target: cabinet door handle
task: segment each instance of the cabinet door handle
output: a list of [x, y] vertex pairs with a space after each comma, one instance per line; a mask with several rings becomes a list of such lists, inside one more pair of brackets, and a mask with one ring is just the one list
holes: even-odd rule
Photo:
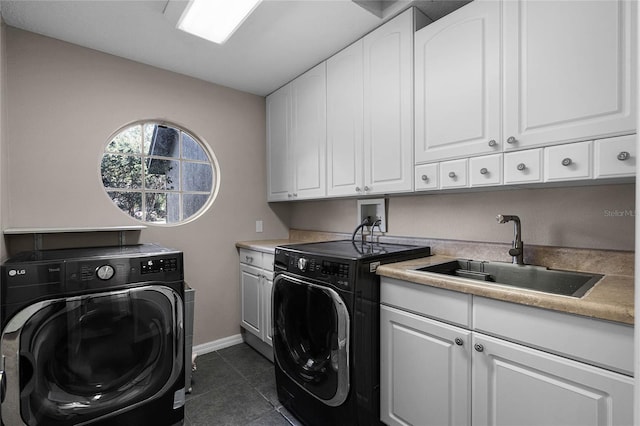
[[572, 162], [571, 158], [567, 158], [569, 157], [565, 158], [564, 158], [561, 163], [564, 166], [569, 166], [573, 163]]
[[517, 166], [517, 170], [522, 171], [526, 169], [526, 165], [523, 163], [519, 163]]
[[459, 346], [462, 346], [463, 344], [463, 340], [460, 338], [455, 338], [455, 344]]
[[364, 186], [364, 188], [363, 188], [365, 192], [371, 191], [369, 190], [372, 188], [367, 187], [369, 186]]
[[453, 171], [452, 171], [448, 173], [448, 176], [453, 179], [454, 178], [456, 177], [456, 173]]
[[497, 144], [496, 140], [493, 139], [489, 141], [488, 144], [489, 147], [495, 147]]
[[252, 263], [253, 261], [253, 257], [251, 256], [245, 256], [246, 260], [248, 263]]
[[299, 195], [297, 193], [293, 193], [293, 197], [297, 197]]
[[355, 189], [356, 192], [361, 192], [361, 189], [358, 185]]
[[625, 151], [622, 151], [617, 155], [617, 159], [621, 161], [624, 161], [630, 158], [630, 153]]
[[509, 138], [508, 136], [507, 143], [509, 144], [513, 144], [517, 142], [517, 140], [514, 136], [510, 136]]
[[428, 182], [429, 179], [428, 176], [423, 174], [421, 177], [422, 181], [427, 182]]
[[480, 174], [484, 175], [488, 173], [488, 169], [486, 168], [481, 168], [480, 170]]
[[482, 344], [476, 344], [475, 343], [474, 348], [477, 352], [483, 352], [484, 350], [484, 348]]

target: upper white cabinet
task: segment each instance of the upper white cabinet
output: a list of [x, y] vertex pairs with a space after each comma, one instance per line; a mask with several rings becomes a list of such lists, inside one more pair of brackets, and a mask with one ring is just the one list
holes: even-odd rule
[[326, 195], [326, 76], [325, 63], [322, 63], [267, 97], [267, 139], [268, 181], [268, 201], [274, 201], [311, 198], [318, 198]]
[[267, 151], [267, 175], [268, 201], [280, 201], [289, 199], [293, 191], [292, 179], [293, 179], [291, 163], [292, 157], [289, 151], [290, 139], [291, 97], [291, 85], [289, 84], [274, 92], [266, 98]]
[[592, 139], [597, 137], [634, 132], [636, 127], [636, 29], [632, 22], [636, 2], [623, 0], [599, 1], [534, 1], [512, 0], [503, 2], [504, 14], [504, 125], [505, 151], [562, 142]]
[[413, 187], [414, 164], [413, 147], [413, 47], [415, 27], [426, 24], [426, 17], [412, 7], [363, 38], [364, 56], [364, 169], [365, 182], [363, 194], [372, 194], [411, 191]]
[[356, 195], [361, 192], [364, 186], [363, 133], [363, 41], [360, 40], [327, 60], [327, 192], [329, 196]]
[[497, 1], [474, 1], [415, 33], [415, 159], [417, 163], [465, 157], [502, 151], [500, 104], [500, 15], [501, 3]]

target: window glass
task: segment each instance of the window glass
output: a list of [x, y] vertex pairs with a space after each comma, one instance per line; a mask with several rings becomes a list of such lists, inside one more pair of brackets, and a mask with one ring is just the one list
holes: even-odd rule
[[161, 225], [182, 223], [201, 214], [215, 196], [219, 177], [214, 157], [198, 138], [177, 126], [158, 122], [139, 122], [121, 129], [107, 144], [100, 164], [102, 183], [108, 195], [115, 205], [127, 215], [144, 222]]

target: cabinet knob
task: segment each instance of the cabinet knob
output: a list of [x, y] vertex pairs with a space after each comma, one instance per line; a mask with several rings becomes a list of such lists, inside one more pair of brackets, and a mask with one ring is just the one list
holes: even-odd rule
[[514, 136], [510, 136], [509, 138], [508, 136], [507, 143], [509, 144], [513, 144], [517, 142], [517, 140]]
[[488, 173], [488, 169], [486, 168], [481, 168], [480, 170], [480, 174], [484, 175]]
[[462, 346], [463, 344], [463, 340], [460, 338], [455, 338], [455, 344], [459, 346]]
[[428, 176], [423, 174], [421, 177], [421, 180], [425, 182], [428, 182], [429, 179]]
[[246, 256], [246, 260], [248, 263], [252, 263], [253, 261], [253, 257], [249, 256]]
[[522, 171], [526, 169], [526, 165], [523, 163], [519, 163], [517, 166], [517, 170]]
[[476, 344], [475, 343], [474, 348], [477, 352], [483, 352], [484, 348], [482, 344]]
[[448, 173], [448, 176], [453, 179], [454, 178], [456, 177], [456, 173], [453, 171], [452, 171]]
[[364, 188], [363, 188], [365, 192], [371, 191], [369, 190], [371, 189], [367, 186], [364, 186]]
[[565, 158], [564, 158], [561, 163], [564, 166], [569, 166], [573, 163], [572, 162], [571, 158], [567, 158], [569, 157]]
[[624, 161], [630, 158], [630, 153], [625, 151], [622, 151], [617, 155], [617, 159], [621, 161]]
[[361, 189], [358, 185], [355, 189], [356, 192], [361, 192]]
[[297, 197], [299, 195], [297, 193], [293, 193], [293, 197]]
[[290, 194], [289, 192], [287, 195], [288, 198], [291, 198], [292, 196], [291, 192]]
[[493, 139], [489, 141], [488, 144], [489, 147], [495, 147], [497, 145], [497, 141]]

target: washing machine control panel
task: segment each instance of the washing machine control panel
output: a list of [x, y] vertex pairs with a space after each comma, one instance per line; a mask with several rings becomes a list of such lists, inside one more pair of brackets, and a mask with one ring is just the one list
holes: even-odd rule
[[276, 270], [284, 270], [308, 278], [312, 278], [319, 281], [328, 282], [345, 289], [350, 289], [350, 279], [352, 268], [351, 263], [347, 261], [342, 261], [332, 258], [327, 258], [320, 256], [313, 256], [297, 253], [292, 253], [276, 252]]

